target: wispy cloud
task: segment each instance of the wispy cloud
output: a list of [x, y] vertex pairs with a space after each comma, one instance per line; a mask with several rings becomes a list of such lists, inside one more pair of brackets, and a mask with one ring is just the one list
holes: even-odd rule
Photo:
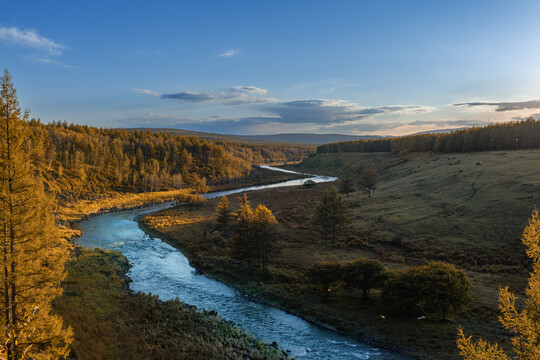
[[76, 69], [79, 67], [67, 64], [53, 58], [40, 57], [32, 56], [33, 57], [28, 57], [33, 61], [40, 62], [40, 63], [57, 65], [65, 68], [72, 69]]
[[160, 96], [162, 95], [156, 92], [150, 91], [152, 90], [140, 89], [135, 88], [131, 90], [139, 93], [155, 96]]
[[229, 49], [219, 54], [220, 57], [232, 57], [237, 55], [241, 52], [237, 49]]
[[171, 99], [194, 103], [220, 103], [224, 105], [233, 105], [248, 104], [272, 102], [276, 101], [276, 99], [264, 97], [268, 91], [254, 86], [235, 86], [235, 87], [221, 91], [212, 91], [206, 92], [188, 91], [173, 93], [162, 94], [150, 90], [140, 89], [131, 89], [134, 91], [144, 94], [158, 96], [163, 99]]
[[42, 36], [34, 29], [20, 29], [16, 27], [0, 27], [0, 41], [10, 44], [26, 47], [45, 52], [51, 55], [61, 55], [66, 48], [65, 46], [52, 40]]
[[526, 116], [517, 116], [512, 118], [512, 120], [519, 121], [521, 121], [528, 120], [529, 118], [533, 118], [537, 120], [540, 120], [540, 113], [536, 113]]
[[23, 59], [29, 61], [60, 66], [66, 68], [75, 69], [78, 67], [67, 64], [58, 59], [68, 48], [62, 44], [40, 35], [37, 30], [31, 29], [20, 29], [16, 27], [0, 27], [0, 43], [31, 49], [31, 53], [22, 54]]
[[460, 120], [425, 120], [409, 122], [408, 125], [416, 126], [425, 125], [431, 125], [435, 127], [441, 128], [454, 127], [463, 127], [484, 126], [490, 123], [488, 121], [476, 120], [469, 120], [464, 119]]
[[492, 106], [496, 107], [495, 111], [499, 112], [520, 110], [529, 109], [536, 109], [540, 108], [540, 100], [529, 100], [531, 101], [513, 102], [470, 102], [454, 104], [454, 106], [467, 107], [488, 106]]

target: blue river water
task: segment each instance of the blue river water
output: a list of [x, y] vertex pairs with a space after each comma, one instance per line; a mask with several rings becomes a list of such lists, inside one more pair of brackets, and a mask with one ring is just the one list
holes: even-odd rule
[[[239, 324], [256, 338], [269, 342], [277, 342], [280, 348], [289, 351], [290, 355], [298, 359], [312, 360], [337, 359], [360, 359], [395, 360], [408, 358], [399, 354], [375, 348], [342, 335], [334, 331], [322, 328], [272, 306], [259, 302], [229, 286], [201, 274], [189, 265], [189, 261], [181, 252], [158, 238], [152, 238], [139, 228], [136, 217], [172, 206], [171, 202], [148, 208], [105, 214], [80, 222], [78, 226], [82, 231], [82, 236], [77, 240], [77, 244], [91, 248], [97, 247], [121, 251], [127, 258], [132, 266], [128, 275], [133, 279], [130, 288], [134, 291], [156, 294], [163, 300], [178, 298], [184, 302], [202, 309], [215, 310], [221, 317]], [[208, 199], [225, 195], [268, 188], [299, 185], [308, 179], [298, 179], [275, 184], [237, 189], [228, 191], [205, 194]], [[310, 178], [317, 183], [336, 180], [331, 177], [315, 176]], [[277, 168], [266, 167], [273, 170], [283, 171]]]

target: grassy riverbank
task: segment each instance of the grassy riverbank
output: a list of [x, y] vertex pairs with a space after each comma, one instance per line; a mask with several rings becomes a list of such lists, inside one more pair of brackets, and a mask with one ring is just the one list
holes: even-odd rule
[[[90, 199], [78, 199], [77, 201], [65, 202], [60, 202], [56, 213], [57, 219], [66, 237], [71, 238], [79, 236], [80, 232], [71, 225], [82, 219], [104, 213], [133, 209], [152, 205], [164, 202], [171, 201], [180, 196], [192, 193], [194, 189], [188, 188], [176, 190], [134, 193], [136, 192], [123, 192], [111, 191], [102, 193]], [[288, 173], [272, 171], [264, 168], [257, 168], [249, 178], [237, 179], [228, 184], [216, 186], [208, 186], [208, 191], [222, 191], [235, 188], [274, 183], [307, 177], [304, 175], [300, 175]]]
[[155, 296], [147, 294], [133, 294], [128, 289], [128, 279], [125, 272], [130, 268], [126, 259], [121, 253], [98, 250], [77, 249], [75, 257], [67, 264], [68, 275], [64, 282], [64, 294], [55, 302], [55, 310], [63, 317], [65, 324], [73, 328], [75, 340], [71, 347], [70, 359], [104, 360], [109, 359], [245, 359], [285, 359], [288, 357], [281, 350], [252, 338], [238, 326], [222, 320], [216, 313], [198, 310], [177, 300], [161, 301]]
[[[126, 359], [262, 359], [288, 359], [287, 355], [277, 348], [251, 338], [247, 333], [234, 324], [222, 321], [218, 315], [212, 312], [200, 311], [179, 301], [160, 301], [157, 296], [131, 293], [128, 288], [129, 280], [126, 275], [129, 265], [126, 258], [118, 252], [110, 252], [97, 249], [91, 250], [75, 247], [67, 267], [67, 277], [63, 283], [64, 293], [55, 303], [55, 310], [63, 317], [65, 325], [72, 327], [76, 341], [72, 344], [70, 358], [95, 360]], [[82, 219], [104, 213], [138, 208], [173, 200], [180, 195], [190, 193], [191, 189], [143, 193], [121, 193], [112, 191], [90, 200], [81, 200], [60, 206], [56, 216], [63, 224], [64, 234], [71, 238], [80, 235], [80, 231], [71, 226]], [[302, 176], [260, 169], [251, 178], [209, 189], [213, 191], [266, 183], [272, 183], [304, 177]]]
[[[250, 273], [231, 259], [230, 250], [219, 236], [212, 235], [215, 220], [217, 199], [201, 210], [171, 209], [147, 216], [142, 225], [184, 252], [196, 266], [212, 276], [289, 310], [380, 343], [400, 349], [419, 358], [434, 359], [459, 359], [455, 343], [458, 325], [464, 327], [466, 332], [508, 346], [509, 340], [498, 324], [498, 288], [507, 285], [519, 294], [523, 292], [528, 272], [520, 235], [533, 207], [539, 205], [540, 188], [535, 180], [540, 176], [537, 161], [538, 149], [501, 153], [461, 154], [440, 156], [429, 154], [320, 154], [305, 161], [300, 169], [308, 172], [310, 164], [322, 173], [326, 165], [338, 164], [341, 174], [351, 169], [358, 171], [367, 166], [378, 167], [380, 179], [377, 190], [371, 199], [358, 190], [345, 198], [353, 214], [352, 230], [333, 246], [324, 247], [312, 229], [311, 216], [324, 188], [331, 185], [318, 185], [310, 189], [302, 187], [248, 192], [252, 206], [262, 203], [272, 210], [279, 222], [281, 252], [271, 260], [269, 279], [264, 279], [258, 270]], [[360, 294], [339, 288], [333, 289], [329, 302], [303, 276], [307, 268], [317, 261], [347, 262], [358, 257], [378, 258], [392, 271], [437, 260], [453, 263], [465, 269], [473, 284], [473, 303], [450, 321], [396, 317], [389, 315], [377, 299], [376, 292], [372, 301], [364, 301]], [[231, 195], [234, 209], [236, 199]]]

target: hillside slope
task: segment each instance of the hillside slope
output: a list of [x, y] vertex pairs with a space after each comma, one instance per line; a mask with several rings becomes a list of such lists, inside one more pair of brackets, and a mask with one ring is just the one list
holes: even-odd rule
[[377, 229], [391, 246], [384, 257], [396, 257], [401, 261], [421, 260], [434, 258], [456, 263], [461, 266], [477, 270], [484, 268], [494, 271], [496, 267], [509, 271], [521, 271], [525, 256], [519, 237], [533, 208], [540, 206], [540, 150], [524, 150], [519, 151], [452, 154], [443, 155], [419, 153], [402, 156], [385, 153], [348, 153], [318, 154], [309, 158], [300, 164], [300, 170], [342, 175], [350, 171], [356, 179], [366, 167], [375, 167], [379, 173], [379, 182], [373, 196], [369, 198], [360, 191], [353, 192], [348, 200], [354, 214], [356, 227]]

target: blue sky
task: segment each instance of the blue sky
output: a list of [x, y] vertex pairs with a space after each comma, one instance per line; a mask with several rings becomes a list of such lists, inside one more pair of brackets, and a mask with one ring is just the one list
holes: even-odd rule
[[540, 116], [540, 50], [539, 1], [184, 1], [111, 1], [11, 1], [3, 3], [0, 18], [0, 65], [11, 72], [22, 105], [46, 122], [56, 120], [107, 127], [166, 127], [235, 134], [261, 134], [299, 132], [396, 135], [434, 129], [472, 126]]

